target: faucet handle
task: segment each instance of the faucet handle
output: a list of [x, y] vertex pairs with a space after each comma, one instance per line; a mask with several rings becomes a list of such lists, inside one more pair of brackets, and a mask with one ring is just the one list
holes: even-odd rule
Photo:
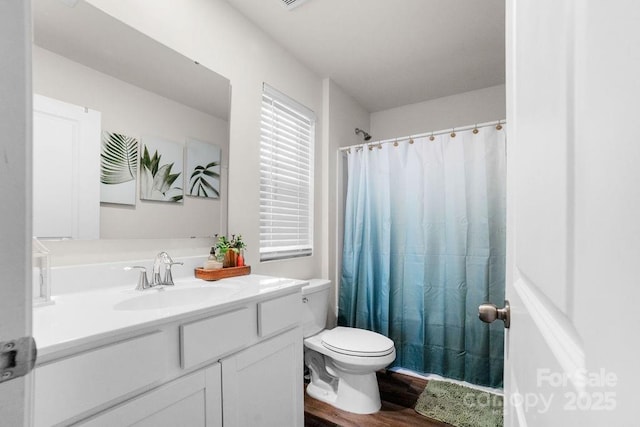
[[167, 263], [166, 267], [164, 283], [162, 284], [170, 286], [176, 285], [175, 284], [172, 277], [172, 272], [171, 268], [172, 266], [178, 264], [178, 265], [182, 265], [185, 263], [181, 262], [172, 262], [174, 261]]
[[159, 258], [164, 264], [168, 264], [173, 262], [172, 258], [171, 257], [167, 252], [164, 251], [157, 254], [157, 258]]
[[141, 269], [140, 274], [137, 285], [135, 289], [136, 290], [141, 291], [149, 288], [150, 286], [147, 277], [146, 271], [146, 267], [142, 266], [130, 266], [128, 267], [124, 267], [124, 270]]
[[[151, 286], [165, 285], [166, 280], [166, 270], [171, 262], [173, 261], [167, 252], [163, 251], [156, 255], [153, 266]], [[164, 265], [165, 273], [165, 277], [163, 278], [160, 272], [162, 264]]]

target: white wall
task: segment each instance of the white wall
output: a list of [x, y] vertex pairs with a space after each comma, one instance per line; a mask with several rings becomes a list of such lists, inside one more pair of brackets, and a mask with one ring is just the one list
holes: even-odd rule
[[[190, 0], [177, 3], [172, 0], [86, 0], [91, 4], [175, 50], [230, 79], [232, 87], [229, 163], [229, 233], [242, 234], [248, 245], [246, 259], [256, 273], [303, 278], [320, 276], [320, 263], [322, 251], [321, 222], [316, 220], [314, 256], [284, 261], [259, 262], [259, 122], [263, 81], [267, 83], [315, 111], [318, 117], [322, 118], [322, 80], [222, 0]], [[321, 139], [322, 119], [316, 125], [316, 180], [315, 218], [322, 218], [321, 195], [323, 190], [321, 168], [322, 139]], [[73, 254], [66, 253], [66, 259], [72, 263]]]
[[505, 85], [500, 85], [463, 93], [377, 112], [371, 114], [371, 132], [374, 140], [380, 140], [406, 136], [458, 127], [497, 120], [505, 119], [506, 113]]
[[369, 113], [330, 79], [323, 79], [323, 109], [325, 116], [323, 122], [323, 181], [327, 184], [323, 190], [323, 205], [322, 226], [325, 250], [322, 262], [322, 277], [329, 278], [332, 282], [331, 305], [328, 316], [330, 322], [334, 322], [337, 314], [333, 309], [337, 306], [336, 291], [339, 284], [341, 264], [344, 208], [342, 193], [343, 178], [341, 154], [337, 152], [339, 147], [363, 143], [362, 137], [355, 134], [355, 128], [360, 128], [368, 132], [369, 126]]
[[[33, 46], [33, 89], [35, 93], [99, 111], [102, 116], [102, 129], [135, 137], [144, 144], [143, 136], [157, 136], [183, 145], [187, 137], [219, 145], [222, 150], [223, 165], [227, 165], [228, 141], [228, 122], [114, 78], [41, 48]], [[136, 206], [103, 204], [100, 209], [100, 238], [179, 238], [211, 236], [226, 229], [226, 202], [227, 192], [223, 191], [220, 200], [186, 197], [183, 204], [162, 203], [137, 200]]]

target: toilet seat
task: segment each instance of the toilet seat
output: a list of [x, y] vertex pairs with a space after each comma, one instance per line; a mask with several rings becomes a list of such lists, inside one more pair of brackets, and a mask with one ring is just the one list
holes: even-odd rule
[[393, 341], [381, 334], [366, 330], [354, 328], [342, 327], [337, 327], [322, 334], [322, 345], [326, 348], [337, 353], [353, 356], [364, 357], [376, 357], [387, 356], [395, 350]]

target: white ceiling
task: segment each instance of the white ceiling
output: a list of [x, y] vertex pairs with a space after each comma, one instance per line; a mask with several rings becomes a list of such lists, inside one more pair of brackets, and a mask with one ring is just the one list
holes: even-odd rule
[[321, 77], [329, 77], [360, 103], [363, 107], [372, 112], [501, 84], [505, 82], [505, 22], [504, 0], [310, 0], [289, 12], [281, 0], [225, 0]]

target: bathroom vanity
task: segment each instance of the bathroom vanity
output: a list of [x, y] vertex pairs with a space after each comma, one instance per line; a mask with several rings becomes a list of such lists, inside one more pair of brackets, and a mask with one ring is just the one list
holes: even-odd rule
[[87, 291], [64, 293], [54, 297], [55, 304], [34, 309], [34, 335], [39, 348], [35, 377], [34, 425], [39, 426], [62, 425], [103, 426], [127, 425], [170, 426], [257, 426], [262, 425], [303, 426], [303, 349], [300, 323], [301, 289], [305, 281], [250, 275], [210, 282], [189, 278], [176, 278], [176, 286], [140, 291], [132, 290], [136, 286], [95, 288]]

